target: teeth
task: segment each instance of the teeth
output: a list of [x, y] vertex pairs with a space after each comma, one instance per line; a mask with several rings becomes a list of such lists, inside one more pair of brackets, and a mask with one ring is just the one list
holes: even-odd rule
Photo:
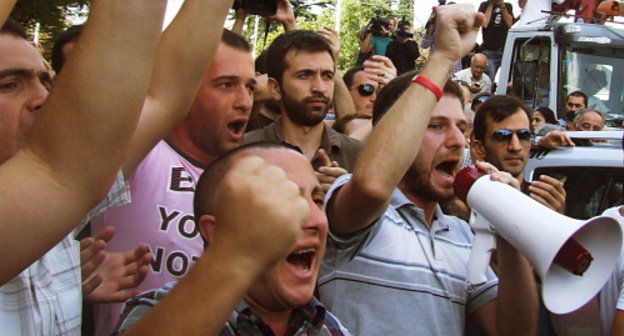
[[312, 248], [313, 247], [309, 248], [305, 248], [297, 251], [292, 254], [302, 254], [306, 253], [315, 252], [316, 250], [316, 248]]

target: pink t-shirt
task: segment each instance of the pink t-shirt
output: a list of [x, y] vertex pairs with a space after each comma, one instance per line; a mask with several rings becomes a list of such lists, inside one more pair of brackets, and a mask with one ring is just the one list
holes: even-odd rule
[[[115, 235], [108, 245], [108, 251], [124, 251], [136, 248], [141, 242], [148, 245], [153, 257], [146, 280], [138, 287], [141, 291], [161, 287], [170, 281], [179, 279], [186, 274], [193, 263], [203, 253], [203, 242], [193, 216], [193, 197], [196, 182], [203, 171], [199, 163], [190, 161], [163, 140], [159, 142], [139, 165], [130, 181], [130, 187], [132, 200], [130, 204], [112, 209], [93, 219], [91, 223], [93, 234], [107, 226], [114, 226], [116, 230]], [[96, 335], [110, 335], [118, 320], [122, 304], [95, 304], [95, 320]]]

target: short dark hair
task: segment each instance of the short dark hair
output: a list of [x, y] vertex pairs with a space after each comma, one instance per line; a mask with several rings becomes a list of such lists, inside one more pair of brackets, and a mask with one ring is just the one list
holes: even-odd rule
[[7, 18], [6, 22], [4, 23], [0, 29], [0, 34], [5, 34], [14, 36], [26, 40], [28, 39], [27, 34], [23, 26], [15, 20], [11, 18]]
[[552, 124], [557, 124], [558, 126], [558, 121], [556, 118], [554, 113], [550, 108], [546, 107], [540, 107], [535, 110], [535, 112], [541, 113], [547, 123]]
[[246, 41], [244, 37], [227, 29], [223, 29], [221, 40], [224, 44], [233, 48], [239, 50], [247, 52], [251, 52], [251, 48], [250, 44]]
[[[405, 73], [395, 78], [382, 88], [382, 89], [378, 94], [373, 109], [373, 125], [375, 125], [381, 118], [399, 98], [408, 87], [412, 84], [411, 80], [418, 72], [416, 69]], [[444, 94], [447, 94], [457, 98], [461, 102], [461, 106], [464, 106], [463, 95], [461, 89], [457, 83], [449, 79], [446, 83], [443, 89]]]
[[[196, 185], [193, 202], [195, 221], [199, 222], [200, 217], [207, 214], [214, 215], [216, 212], [216, 201], [218, 196], [217, 192], [224, 177], [229, 170], [234, 160], [242, 154], [248, 152], [253, 152], [257, 150], [275, 148], [291, 148], [278, 143], [261, 142], [257, 142], [243, 145], [228, 151], [209, 164], [201, 175]], [[203, 236], [204, 242], [204, 246], [208, 246]]]
[[473, 130], [475, 139], [482, 141], [484, 140], [488, 121], [499, 122], [506, 119], [517, 112], [519, 108], [526, 114], [530, 125], [532, 118], [531, 111], [521, 100], [514, 96], [508, 95], [494, 95], [481, 105], [475, 115]]
[[268, 70], [267, 69], [267, 50], [264, 50], [255, 60], [255, 71], [258, 73], [263, 74], [267, 74]]
[[356, 73], [360, 71], [364, 71], [364, 66], [357, 66], [350, 68], [343, 76], [343, 80], [348, 89], [353, 85], [353, 79]]
[[586, 94], [581, 91], [577, 90], [567, 95], [566, 99], [566, 103], [570, 96], [580, 97], [583, 98], [583, 101], [586, 108], [588, 104], [588, 98]]
[[270, 45], [267, 52], [267, 59], [269, 60], [267, 68], [268, 72], [268, 76], [276, 80], [281, 86], [283, 73], [289, 66], [286, 61], [286, 55], [290, 50], [294, 50], [312, 52], [327, 52], [335, 63], [331, 47], [324, 37], [315, 32], [303, 30], [292, 30], [277, 37]]
[[65, 45], [71, 42], [76, 42], [80, 37], [83, 31], [84, 25], [75, 25], [62, 32], [55, 41], [52, 49], [51, 56], [51, 65], [54, 70], [57, 74], [60, 73], [63, 67], [66, 60], [63, 54], [63, 49]]

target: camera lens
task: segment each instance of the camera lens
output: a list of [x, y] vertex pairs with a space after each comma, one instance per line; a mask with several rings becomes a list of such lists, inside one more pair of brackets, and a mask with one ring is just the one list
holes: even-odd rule
[[375, 87], [371, 84], [366, 83], [364, 84], [360, 84], [358, 87], [358, 92], [361, 96], [366, 97], [371, 96], [375, 91]]

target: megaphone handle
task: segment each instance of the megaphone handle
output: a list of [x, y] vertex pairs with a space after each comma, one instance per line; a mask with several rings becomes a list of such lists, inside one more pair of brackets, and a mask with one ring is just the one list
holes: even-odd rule
[[477, 285], [487, 282], [486, 274], [487, 268], [490, 262], [492, 252], [496, 247], [496, 239], [495, 232], [492, 228], [489, 222], [473, 210], [470, 220], [470, 223], [475, 233], [475, 237], [473, 242], [468, 265], [468, 275], [467, 279], [470, 284]]

